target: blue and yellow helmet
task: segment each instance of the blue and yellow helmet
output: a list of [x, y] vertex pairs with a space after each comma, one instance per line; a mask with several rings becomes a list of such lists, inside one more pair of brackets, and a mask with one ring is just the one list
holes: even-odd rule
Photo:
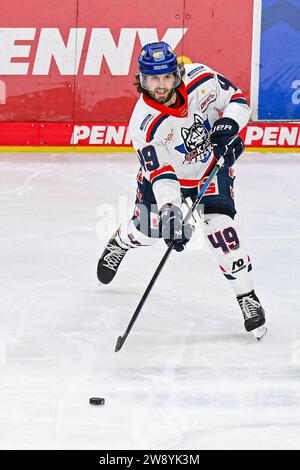
[[139, 71], [141, 86], [147, 90], [146, 81], [147, 75], [158, 75], [174, 73], [175, 77], [174, 88], [178, 86], [181, 80], [177, 57], [170, 46], [170, 45], [163, 41], [161, 42], [157, 42], [146, 44], [142, 49], [138, 61]]

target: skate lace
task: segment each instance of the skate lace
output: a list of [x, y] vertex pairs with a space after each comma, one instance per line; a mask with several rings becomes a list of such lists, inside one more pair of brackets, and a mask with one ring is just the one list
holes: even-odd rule
[[260, 307], [260, 303], [256, 301], [250, 297], [244, 297], [241, 299], [243, 314], [244, 312], [245, 319], [248, 318], [252, 318], [259, 315], [258, 314], [257, 309], [261, 308]]
[[119, 265], [127, 250], [113, 244], [109, 244], [108, 243], [107, 248], [110, 252], [108, 254], [104, 256], [104, 261], [103, 266], [113, 271], [116, 271], [118, 266]]

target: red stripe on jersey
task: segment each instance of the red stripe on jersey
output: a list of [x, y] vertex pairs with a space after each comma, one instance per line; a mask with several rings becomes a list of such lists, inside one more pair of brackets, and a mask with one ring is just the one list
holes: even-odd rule
[[191, 180], [183, 179], [179, 179], [180, 186], [189, 187], [196, 187], [198, 185], [199, 181], [200, 180]]
[[231, 98], [231, 100], [230, 101], [241, 98], [246, 100], [247, 101], [245, 97], [242, 93], [235, 93]]
[[150, 174], [150, 182], [157, 176], [163, 173], [170, 172], [175, 173], [174, 168], [170, 165], [169, 165], [154, 171]]
[[216, 157], [214, 156], [209, 166], [202, 177], [201, 178], [197, 180], [179, 179], [179, 182], [181, 186], [190, 187], [196, 187], [202, 179], [209, 175], [216, 162]]
[[187, 85], [186, 88], [188, 90], [194, 85], [200, 81], [207, 77], [212, 77], [215, 75], [212, 73], [207, 72], [207, 73], [202, 74], [198, 77], [196, 78]]

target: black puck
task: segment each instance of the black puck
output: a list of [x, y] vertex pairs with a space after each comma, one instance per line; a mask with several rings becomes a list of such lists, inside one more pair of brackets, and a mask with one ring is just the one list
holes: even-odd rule
[[89, 399], [89, 403], [93, 405], [103, 405], [105, 404], [105, 400], [106, 399], [97, 397], [93, 397]]

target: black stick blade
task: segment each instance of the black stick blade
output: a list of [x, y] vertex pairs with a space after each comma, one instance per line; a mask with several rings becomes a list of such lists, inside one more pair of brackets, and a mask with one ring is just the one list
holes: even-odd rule
[[126, 339], [121, 336], [119, 336], [115, 347], [115, 352], [118, 352], [122, 347], [125, 340]]

